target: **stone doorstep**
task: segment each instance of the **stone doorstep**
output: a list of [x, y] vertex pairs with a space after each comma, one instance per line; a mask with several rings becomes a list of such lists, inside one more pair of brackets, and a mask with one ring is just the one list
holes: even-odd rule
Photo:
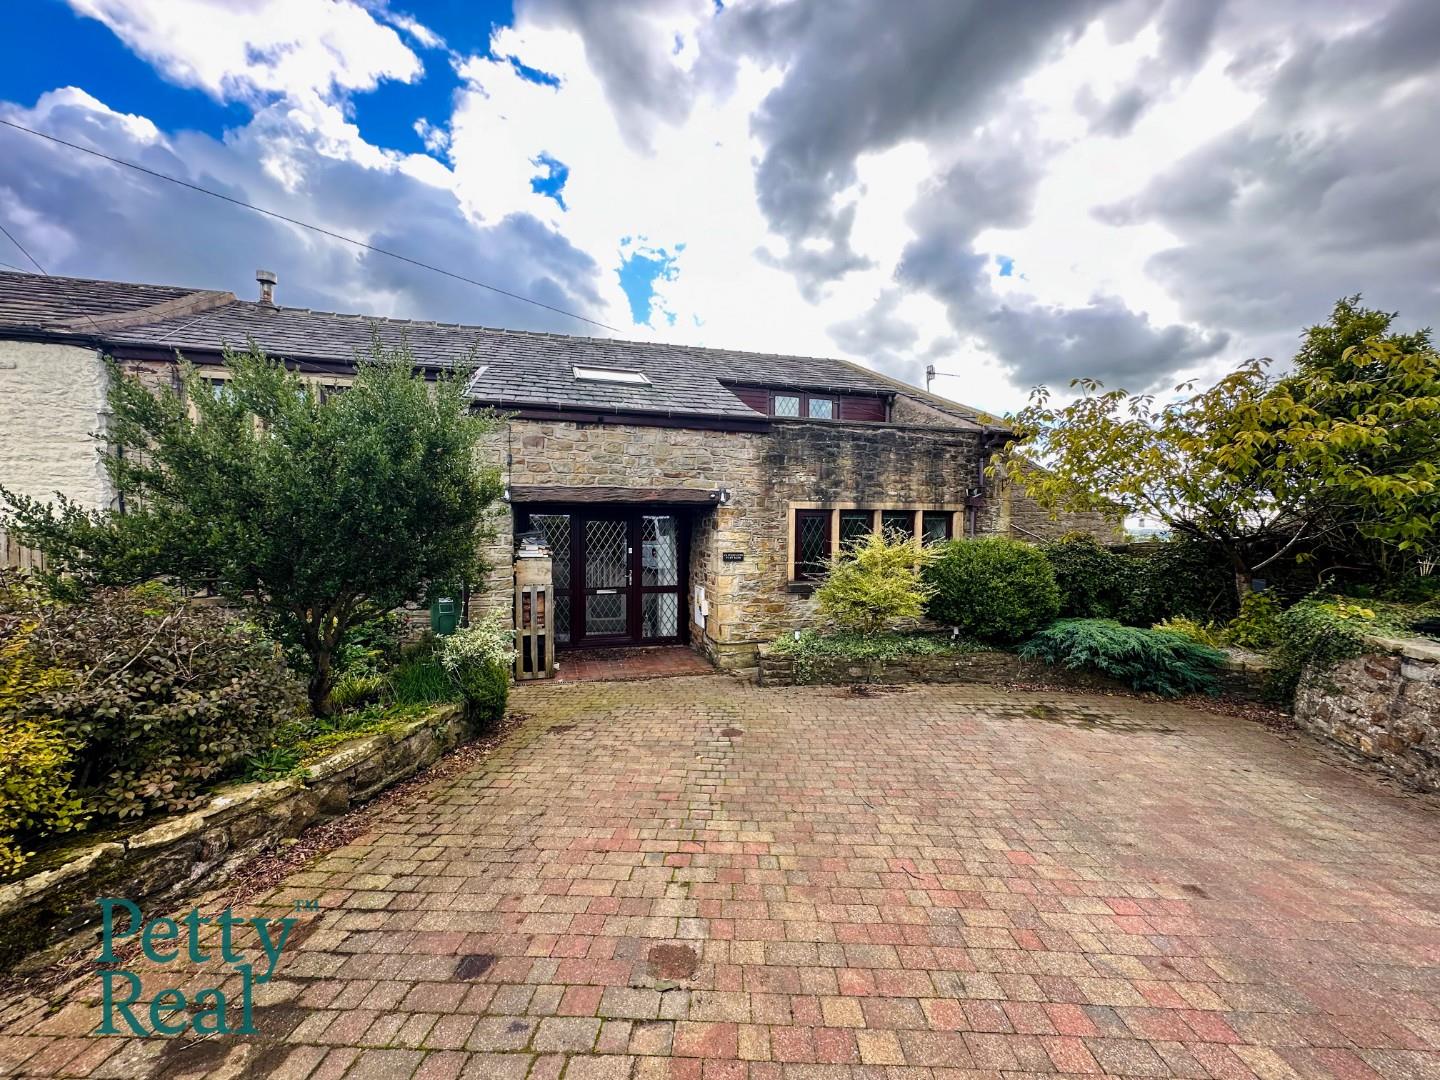
[[[133, 855], [137, 876], [147, 863], [163, 861], [168, 850], [217, 830], [228, 830], [222, 852], [193, 879], [176, 875], [146, 895], [128, 897], [138, 903], [164, 897], [172, 888], [198, 889], [258, 838], [281, 839], [293, 836], [310, 824], [329, 817], [419, 770], [457, 741], [448, 737], [464, 722], [460, 708], [446, 704], [391, 731], [350, 741], [307, 768], [301, 776], [231, 785], [214, 795], [206, 805], [187, 813], [168, 817], [122, 840], [96, 842], [59, 865], [0, 886], [0, 923], [5, 923], [52, 898], [82, 887], [87, 878], [104, 872], [107, 876]], [[355, 776], [370, 767], [385, 773], [358, 793], [347, 790], [343, 807], [333, 799], [335, 784], [348, 786]], [[248, 818], [263, 818], [285, 803], [295, 803], [278, 828], [262, 824], [243, 829]], [[421, 745], [411, 759], [389, 770], [388, 753], [412, 740]], [[47, 943], [47, 952], [86, 933], [83, 923], [80, 928], [59, 934]], [[325, 805], [340, 807], [326, 814]]]

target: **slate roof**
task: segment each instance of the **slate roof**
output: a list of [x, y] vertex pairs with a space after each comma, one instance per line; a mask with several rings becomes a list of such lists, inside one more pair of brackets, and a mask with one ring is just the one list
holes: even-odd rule
[[[725, 387], [726, 382], [891, 395], [904, 392], [950, 413], [959, 427], [974, 427], [978, 411], [936, 397], [847, 361], [493, 328], [314, 311], [236, 299], [232, 294], [170, 287], [0, 272], [0, 327], [92, 334], [110, 346], [129, 346], [197, 354], [255, 342], [268, 354], [295, 361], [351, 362], [357, 354], [368, 353], [376, 337], [387, 349], [406, 343], [419, 366], [441, 370], [472, 357], [482, 368], [470, 384], [479, 402], [515, 407], [618, 411], [756, 419], [757, 414]], [[580, 381], [573, 374], [575, 365], [644, 372], [650, 385]], [[85, 316], [110, 316], [97, 326], [87, 331]]]
[[189, 288], [70, 278], [0, 271], [0, 325], [20, 328], [62, 330], [89, 317], [112, 315], [183, 298], [199, 291]]

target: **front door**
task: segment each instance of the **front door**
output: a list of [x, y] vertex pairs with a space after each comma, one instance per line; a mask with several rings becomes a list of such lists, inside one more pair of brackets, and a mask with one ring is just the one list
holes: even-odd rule
[[553, 580], [556, 591], [556, 634], [558, 643], [594, 645], [673, 642], [685, 639], [685, 517], [663, 508], [638, 509], [550, 506], [530, 508], [520, 526], [544, 531], [552, 551]]
[[628, 518], [621, 515], [597, 515], [582, 516], [580, 523], [581, 535], [580, 585], [583, 591], [577, 606], [581, 618], [580, 637], [592, 643], [627, 642], [633, 637], [630, 619], [633, 547]]

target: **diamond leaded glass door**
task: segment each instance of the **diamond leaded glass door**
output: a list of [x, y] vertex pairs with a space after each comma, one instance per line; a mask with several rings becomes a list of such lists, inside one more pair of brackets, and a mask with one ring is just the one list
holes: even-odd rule
[[688, 521], [683, 515], [660, 508], [597, 508], [554, 504], [528, 508], [522, 527], [542, 530], [552, 551], [556, 635], [558, 643], [578, 645], [637, 644], [684, 641], [688, 630], [684, 597], [688, 583]]
[[633, 553], [628, 519], [620, 516], [592, 516], [582, 519], [582, 537], [584, 548], [583, 573], [583, 633], [586, 640], [631, 638], [630, 613], [631, 557]]

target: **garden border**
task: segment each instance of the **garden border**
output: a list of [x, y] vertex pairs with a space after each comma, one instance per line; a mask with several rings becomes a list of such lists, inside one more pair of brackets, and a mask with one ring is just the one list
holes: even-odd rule
[[[809, 676], [802, 680], [796, 678], [794, 658], [763, 649], [761, 653], [758, 680], [761, 686], [842, 685], [869, 683], [965, 683], [994, 685], [1045, 684], [1080, 690], [1132, 693], [1126, 685], [1103, 676], [1024, 659], [1012, 652], [992, 649], [908, 657], [893, 660], [861, 661], [838, 657], [816, 657], [805, 661]], [[1265, 701], [1265, 679], [1270, 666], [1262, 657], [1238, 651], [1227, 651], [1227, 666], [1217, 674], [1224, 696], [1249, 702]]]
[[459, 704], [445, 704], [390, 730], [348, 741], [294, 776], [274, 781], [234, 784], [219, 791], [200, 809], [152, 822], [124, 839], [94, 842], [78, 849], [64, 862], [0, 886], [0, 922], [7, 930], [0, 948], [0, 972], [11, 970], [27, 955], [85, 933], [98, 919], [97, 897], [121, 894], [143, 907], [168, 904], [216, 884], [239, 863], [271, 845], [366, 802], [390, 786], [413, 775], [477, 733]]

